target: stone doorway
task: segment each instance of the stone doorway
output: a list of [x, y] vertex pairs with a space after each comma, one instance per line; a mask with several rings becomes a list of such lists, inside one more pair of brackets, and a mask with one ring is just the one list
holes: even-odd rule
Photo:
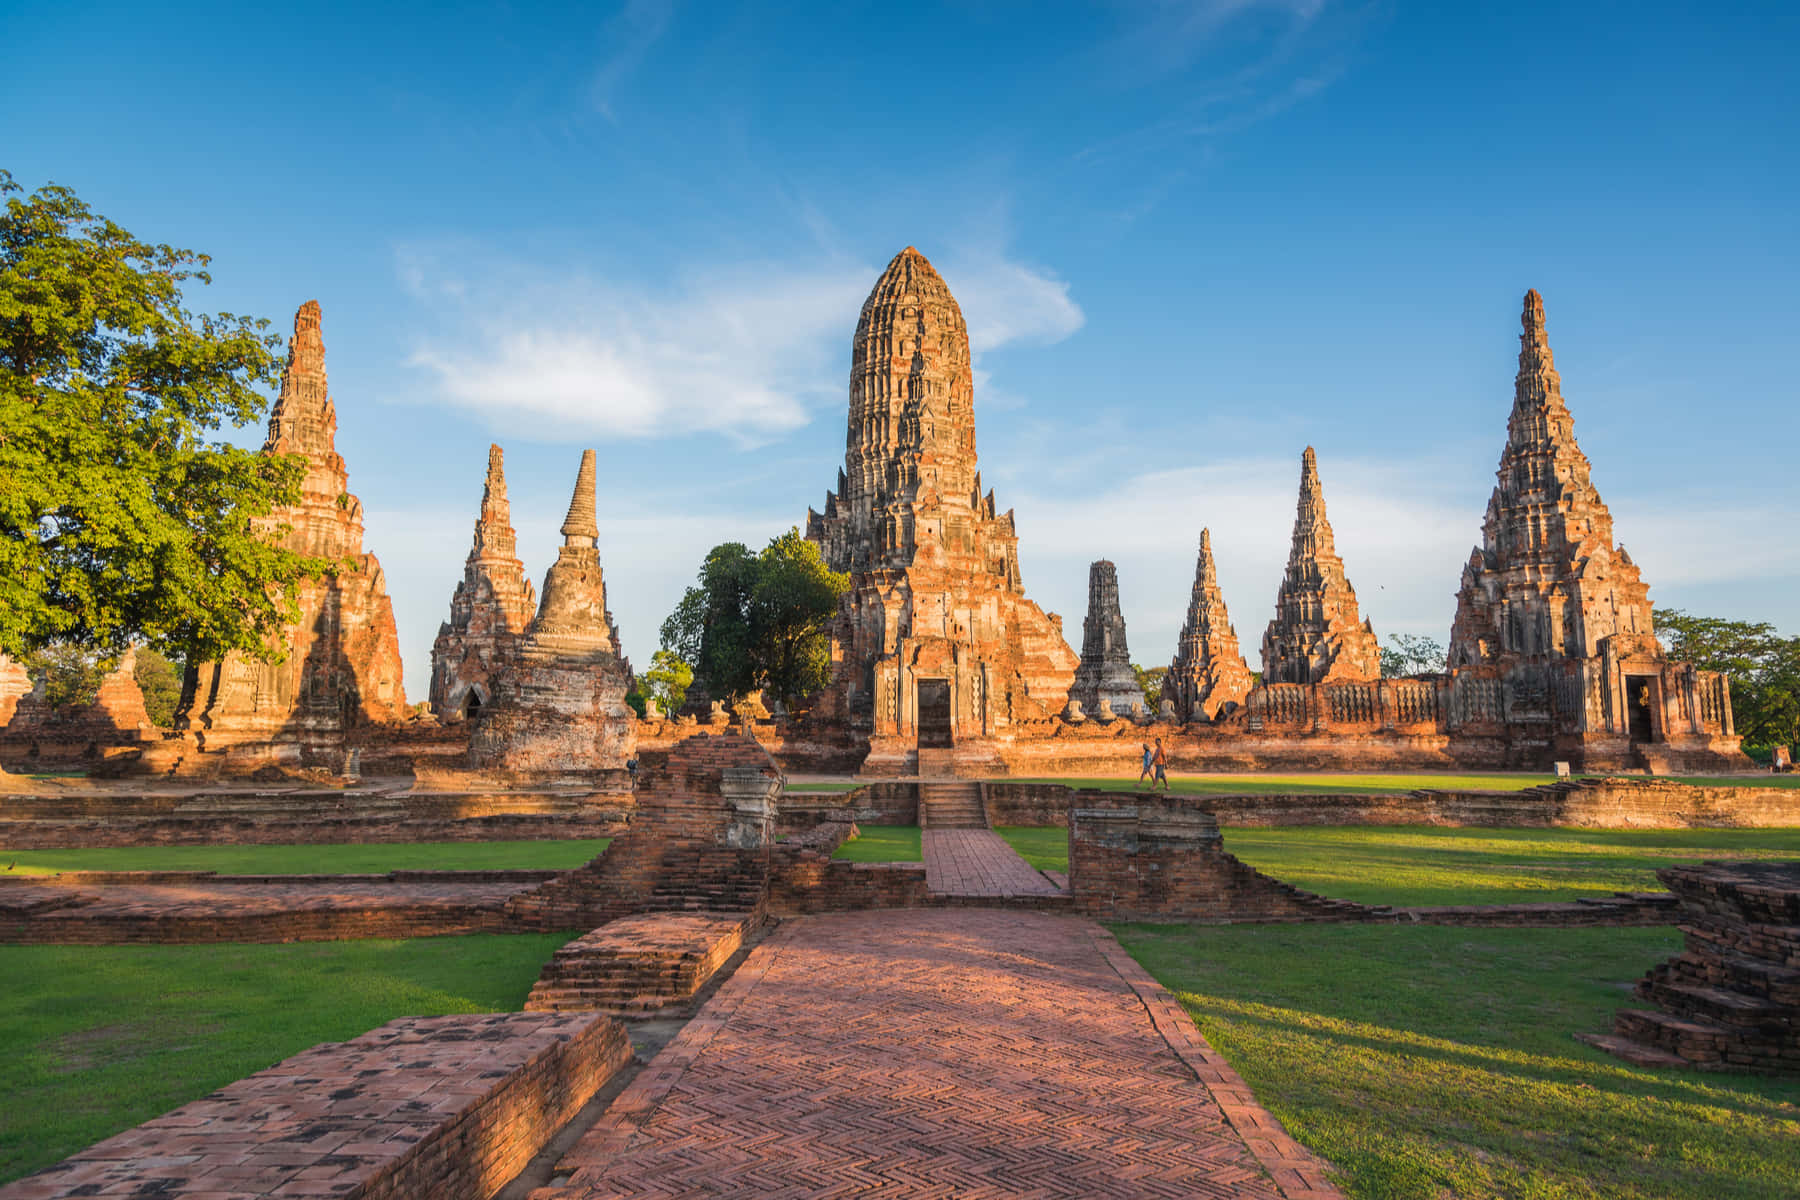
[[462, 708], [462, 717], [465, 721], [476, 719], [482, 707], [482, 702], [478, 693], [471, 689], [466, 696]]
[[949, 679], [924, 678], [917, 681], [918, 710], [917, 715], [918, 747], [923, 748], [952, 748], [954, 744], [952, 726], [951, 687]]
[[1655, 740], [1655, 727], [1654, 712], [1659, 699], [1659, 681], [1653, 676], [1629, 676], [1625, 678], [1626, 701], [1629, 739], [1634, 743], [1647, 743]]

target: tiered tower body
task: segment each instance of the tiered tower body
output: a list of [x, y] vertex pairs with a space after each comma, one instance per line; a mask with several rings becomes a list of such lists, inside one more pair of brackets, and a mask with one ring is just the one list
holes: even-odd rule
[[1360, 617], [1356, 596], [1337, 553], [1318, 474], [1315, 451], [1310, 446], [1304, 451], [1296, 519], [1286, 572], [1277, 597], [1276, 614], [1263, 637], [1263, 683], [1311, 684], [1379, 678], [1379, 649], [1371, 625]]
[[1644, 754], [1684, 754], [1683, 745], [1722, 736], [1731, 734], [1728, 686], [1723, 676], [1668, 662], [1655, 638], [1647, 586], [1624, 547], [1614, 545], [1612, 516], [1591, 481], [1589, 461], [1578, 446], [1547, 338], [1542, 298], [1534, 289], [1524, 296], [1518, 370], [1507, 436], [1478, 546], [1463, 571], [1447, 660], [1454, 681], [1449, 716], [1453, 729], [1506, 740], [1511, 757], [1521, 761], [1541, 759], [1547, 750], [1589, 767], [1642, 765]]
[[1228, 705], [1243, 706], [1254, 683], [1244, 660], [1219, 587], [1208, 528], [1201, 532], [1195, 575], [1188, 612], [1178, 642], [1176, 655], [1164, 679], [1162, 697], [1172, 703], [1177, 718], [1184, 721], [1209, 720]]
[[327, 387], [319, 303], [310, 300], [298, 309], [280, 394], [270, 417], [265, 453], [303, 455], [307, 464], [299, 505], [274, 510], [267, 523], [287, 526], [280, 543], [294, 552], [353, 563], [353, 569], [298, 585], [300, 619], [278, 639], [288, 652], [280, 663], [265, 663], [237, 653], [190, 670], [177, 726], [194, 732], [203, 751], [252, 742], [300, 745], [305, 750], [328, 750], [355, 726], [403, 719], [406, 708], [400, 654], [392, 606], [378, 558], [363, 551], [362, 505], [348, 490], [345, 462], [335, 449], [336, 412]]
[[1100, 700], [1105, 700], [1113, 713], [1123, 716], [1129, 713], [1133, 704], [1143, 704], [1143, 693], [1130, 662], [1125, 623], [1121, 613], [1116, 568], [1110, 560], [1099, 560], [1090, 565], [1089, 594], [1081, 656], [1069, 698], [1080, 703], [1089, 714], [1099, 711]]
[[916, 249], [908, 246], [889, 263], [863, 306], [853, 341], [846, 461], [822, 514], [809, 511], [807, 533], [834, 569], [852, 573], [851, 586], [833, 626], [834, 681], [814, 709], [871, 736], [873, 759], [917, 745], [939, 747], [991, 735], [1019, 720], [1048, 717], [1065, 707], [1077, 660], [1062, 636], [1061, 622], [1025, 597], [1020, 577], [1013, 513], [998, 511], [992, 491], [983, 496], [977, 465], [970, 352], [965, 318], [942, 278]]
[[597, 548], [595, 452], [585, 450], [570, 507], [561, 529], [565, 542], [546, 576], [538, 612], [492, 682], [492, 703], [484, 708], [471, 739], [470, 765], [526, 777], [609, 778], [622, 784], [625, 763], [635, 749], [635, 716], [624, 701], [630, 681], [606, 602], [605, 584]]
[[432, 651], [431, 707], [441, 720], [452, 723], [472, 716], [493, 699], [493, 679], [532, 619], [537, 602], [536, 591], [516, 553], [516, 537], [510, 518], [501, 447], [491, 444], [480, 514], [475, 524], [472, 547], [466, 560], [464, 578], [452, 595], [450, 621], [442, 625]]

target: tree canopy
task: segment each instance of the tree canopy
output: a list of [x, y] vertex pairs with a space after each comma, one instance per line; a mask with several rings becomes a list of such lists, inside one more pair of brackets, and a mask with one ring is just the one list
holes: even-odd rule
[[693, 668], [693, 678], [703, 683], [716, 699], [739, 698], [758, 689], [789, 704], [820, 689], [829, 681], [830, 649], [826, 627], [849, 583], [847, 575], [830, 570], [816, 547], [793, 527], [756, 554], [739, 542], [717, 545], [702, 562], [697, 586], [689, 589], [661, 629], [663, 649]]
[[1444, 671], [1446, 663], [1446, 653], [1442, 644], [1428, 636], [1397, 633], [1390, 635], [1385, 643], [1380, 646], [1380, 673], [1383, 678], [1394, 678]]
[[225, 313], [200, 315], [183, 307], [183, 285], [210, 283], [205, 254], [146, 243], [92, 210], [68, 189], [49, 184], [26, 197], [8, 172], [0, 173], [0, 436], [0, 651], [19, 657], [54, 642], [117, 652], [136, 640], [187, 657], [214, 658], [233, 648], [270, 659], [281, 653], [265, 636], [295, 617], [294, 584], [333, 565], [286, 551], [266, 518], [275, 505], [296, 502], [305, 462], [297, 455], [265, 455], [206, 438], [223, 427], [254, 421], [266, 408], [263, 388], [278, 380], [280, 337], [267, 334], [268, 321]]
[[1760, 750], [1776, 745], [1800, 745], [1800, 637], [1782, 637], [1770, 623], [1694, 616], [1678, 609], [1655, 609], [1653, 615], [1657, 633], [1670, 657], [1704, 670], [1721, 671], [1729, 677], [1735, 726], [1746, 747]]

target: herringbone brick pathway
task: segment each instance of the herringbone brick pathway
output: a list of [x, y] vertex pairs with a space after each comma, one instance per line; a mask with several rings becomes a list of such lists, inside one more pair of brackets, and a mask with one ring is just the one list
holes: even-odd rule
[[741, 1195], [792, 1197], [1223, 1197], [1335, 1199], [1318, 1163], [1292, 1142], [1199, 1036], [1183, 1012], [1101, 929], [1083, 919], [1040, 914], [964, 909], [827, 915], [790, 921], [753, 954], [689, 1025], [620, 1096], [562, 1162], [569, 1184], [532, 1193], [532, 1200]]
[[921, 834], [928, 889], [938, 895], [1002, 897], [1009, 896], [1048, 896], [1061, 894], [1058, 888], [1024, 860], [1000, 835], [984, 829], [926, 829]]

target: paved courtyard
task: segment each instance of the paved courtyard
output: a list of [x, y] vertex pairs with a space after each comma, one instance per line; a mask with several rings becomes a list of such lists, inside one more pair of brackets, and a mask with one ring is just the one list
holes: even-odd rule
[[1024, 860], [1000, 835], [986, 829], [925, 829], [920, 837], [929, 890], [937, 895], [997, 897], [1018, 896], [1050, 896], [1062, 894], [1062, 890]]
[[533, 1193], [533, 1200], [718, 1195], [956, 1197], [1336, 1197], [1318, 1162], [1292, 1141], [1199, 1035], [1177, 1004], [1101, 928], [1081, 918], [960, 908], [816, 916], [788, 922], [755, 952], [679, 1036], [651, 1062], [562, 1161], [566, 1183]]

